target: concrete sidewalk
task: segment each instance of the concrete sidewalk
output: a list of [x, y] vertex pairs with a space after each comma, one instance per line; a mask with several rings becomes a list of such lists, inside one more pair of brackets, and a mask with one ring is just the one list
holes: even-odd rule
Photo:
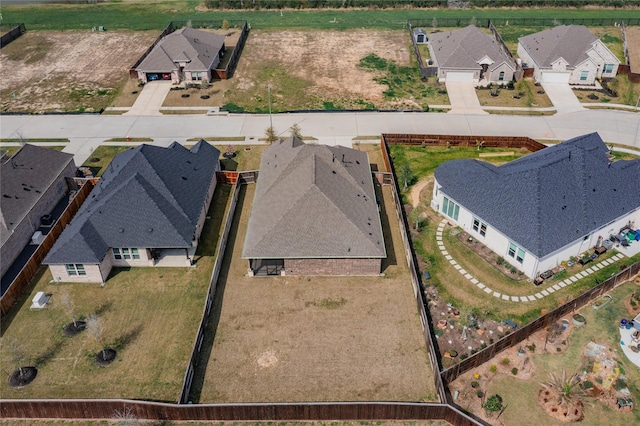
[[143, 116], [161, 115], [160, 109], [172, 85], [172, 81], [154, 81], [146, 83], [131, 109], [122, 115]]

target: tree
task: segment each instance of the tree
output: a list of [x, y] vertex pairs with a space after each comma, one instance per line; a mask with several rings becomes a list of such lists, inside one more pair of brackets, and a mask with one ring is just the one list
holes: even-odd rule
[[417, 231], [419, 230], [425, 218], [425, 210], [423, 205], [419, 203], [416, 207], [412, 209], [409, 215], [409, 218], [414, 225], [414, 229]]
[[295, 123], [289, 128], [291, 136], [294, 136], [299, 139], [302, 139], [303, 137], [301, 133], [301, 129], [298, 123]]
[[484, 409], [489, 412], [496, 412], [501, 410], [503, 406], [503, 401], [501, 396], [497, 394], [493, 394], [495, 395], [490, 396], [487, 400], [483, 406]]
[[12, 363], [19, 371], [20, 376], [24, 375], [23, 374], [23, 366], [26, 359], [26, 354], [24, 346], [15, 338], [11, 338], [7, 339], [5, 337], [5, 341], [4, 345], [9, 353], [10, 359]]
[[74, 327], [77, 327], [75, 316], [75, 305], [71, 297], [68, 292], [69, 291], [64, 291], [61, 295], [61, 303], [68, 316], [71, 317]]
[[400, 167], [399, 172], [399, 178], [403, 184], [403, 190], [406, 190], [413, 179], [413, 173], [408, 163], [408, 162], [405, 161]]
[[223, 30], [228, 30], [229, 28], [229, 24], [227, 20], [223, 20], [221, 26]]
[[105, 327], [102, 318], [95, 314], [93, 314], [87, 318], [86, 323], [86, 327], [89, 332], [89, 335], [93, 337], [98, 346], [102, 348], [103, 358], [105, 355], [105, 349], [102, 343], [103, 343]]
[[267, 142], [272, 143], [278, 140], [277, 132], [274, 127], [269, 127], [265, 130], [265, 134]]
[[431, 24], [432, 25], [432, 29], [435, 31], [436, 30], [438, 26], [438, 22], [436, 17], [434, 17]]
[[114, 413], [114, 418], [116, 426], [134, 426], [140, 423], [131, 407], [126, 407], [121, 410], [116, 409]]
[[480, 148], [484, 145], [485, 141], [476, 140], [476, 146], [478, 151], [480, 151]]

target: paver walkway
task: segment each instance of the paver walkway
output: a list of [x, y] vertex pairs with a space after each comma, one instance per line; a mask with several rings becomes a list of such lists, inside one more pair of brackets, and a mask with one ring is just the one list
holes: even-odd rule
[[436, 241], [439, 249], [447, 261], [461, 274], [473, 284], [486, 293], [491, 295], [499, 299], [512, 302], [529, 302], [541, 299], [591, 274], [598, 270], [623, 258], [625, 256], [619, 253], [614, 256], [598, 263], [568, 278], [563, 281], [550, 286], [534, 294], [523, 296], [516, 296], [503, 294], [492, 289], [486, 285], [480, 282], [460, 266], [447, 251], [443, 243], [443, 232], [448, 220], [443, 219], [438, 226], [436, 236]]

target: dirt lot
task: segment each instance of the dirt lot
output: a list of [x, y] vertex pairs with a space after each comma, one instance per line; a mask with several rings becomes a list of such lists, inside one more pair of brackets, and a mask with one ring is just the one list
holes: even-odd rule
[[625, 27], [626, 36], [630, 59], [631, 68], [634, 73], [640, 73], [640, 27], [634, 26]]
[[36, 31], [28, 32], [0, 51], [0, 60], [3, 65], [0, 69], [0, 106], [2, 110], [42, 112], [61, 109], [66, 111], [83, 110], [87, 111], [100, 109], [110, 105], [128, 76], [128, 69], [140, 56], [159, 34], [155, 31], [143, 32], [96, 32], [74, 31], [64, 32]]
[[[232, 256], [225, 258], [218, 289], [223, 295], [222, 305], [213, 308], [221, 315], [205, 373], [196, 371], [194, 402], [345, 401], [379, 400], [398, 401], [420, 401], [436, 399], [433, 381], [402, 248], [397, 221], [391, 220], [393, 239], [389, 238], [389, 220], [383, 215], [388, 257], [383, 266], [386, 277], [245, 277], [248, 262], [240, 258], [255, 187], [245, 186], [238, 202], [238, 212], [229, 239]], [[382, 197], [388, 213], [392, 212], [391, 189], [385, 188]]]
[[390, 106], [391, 101], [385, 101], [382, 93], [388, 86], [373, 81], [376, 74], [358, 67], [359, 60], [372, 53], [384, 59], [395, 61], [396, 65], [405, 66], [410, 64], [409, 38], [405, 31], [363, 30], [335, 31], [256, 31], [251, 32], [224, 102], [240, 100], [248, 96], [255, 98], [255, 102], [266, 105], [267, 83], [272, 83], [272, 99], [275, 109], [285, 107], [278, 104], [280, 98], [287, 97], [294, 90], [299, 93], [298, 108], [322, 108], [322, 101], [345, 100], [344, 107], [350, 107], [349, 103], [369, 102], [381, 107]]

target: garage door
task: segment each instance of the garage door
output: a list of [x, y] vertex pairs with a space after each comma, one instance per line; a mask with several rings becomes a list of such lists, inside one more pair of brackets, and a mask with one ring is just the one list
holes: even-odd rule
[[449, 82], [469, 82], [469, 83], [473, 82], [473, 77], [474, 73], [472, 72], [447, 72], [446, 75], [446, 81]]
[[542, 83], [568, 83], [569, 81], [570, 73], [552, 72], [542, 72]]

